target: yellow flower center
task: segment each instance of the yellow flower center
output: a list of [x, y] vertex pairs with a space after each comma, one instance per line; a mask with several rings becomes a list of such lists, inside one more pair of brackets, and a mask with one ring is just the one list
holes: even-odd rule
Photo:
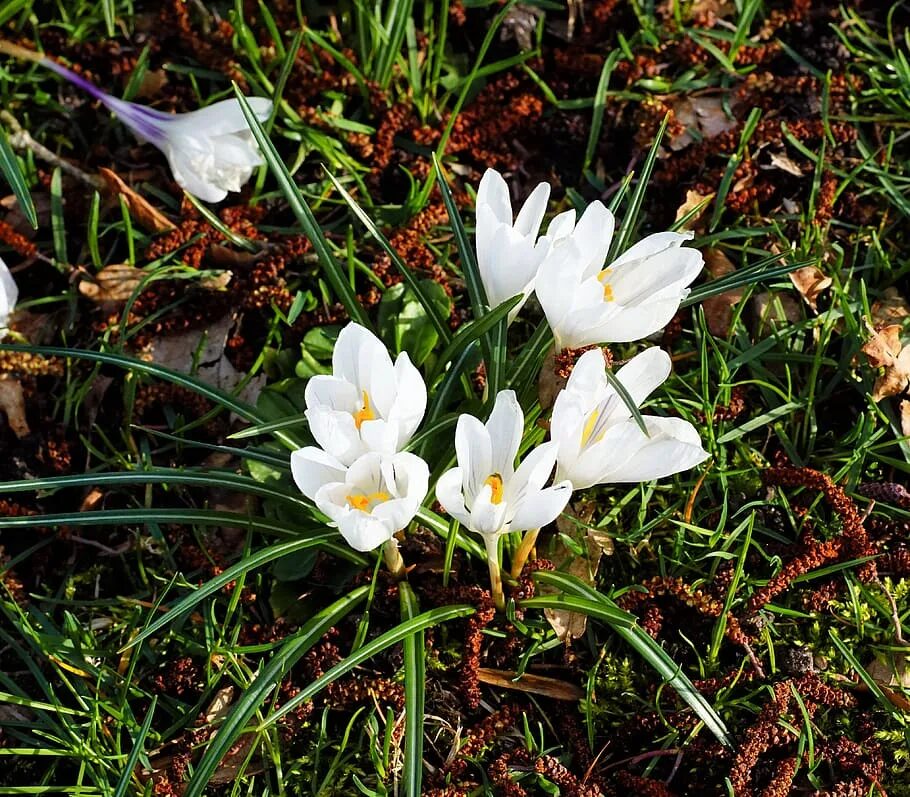
[[599, 273], [597, 279], [603, 284], [603, 291], [604, 301], [609, 302], [613, 302], [615, 298], [613, 289], [611, 285], [608, 281], [609, 277], [613, 270], [610, 268], [606, 268]]
[[358, 495], [352, 494], [346, 496], [346, 501], [352, 508], [369, 513], [376, 504], [389, 500], [390, 496], [388, 493], [380, 491], [369, 494], [362, 494]]
[[484, 483], [485, 486], [490, 486], [492, 491], [491, 500], [492, 503], [497, 505], [501, 503], [503, 498], [503, 484], [501, 476], [498, 474], [493, 474], [486, 479]]
[[362, 394], [362, 400], [363, 408], [353, 414], [356, 427], [359, 430], [363, 422], [376, 419], [376, 415], [371, 406], [369, 394], [364, 390]]

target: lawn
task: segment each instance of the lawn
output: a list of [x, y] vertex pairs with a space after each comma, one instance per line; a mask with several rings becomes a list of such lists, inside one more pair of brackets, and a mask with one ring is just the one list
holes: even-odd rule
[[905, 2], [776, 0], [444, 0], [238, 1], [0, 0], [0, 259], [0, 447], [0, 795], [413, 797], [910, 796], [910, 394], [910, 10]]

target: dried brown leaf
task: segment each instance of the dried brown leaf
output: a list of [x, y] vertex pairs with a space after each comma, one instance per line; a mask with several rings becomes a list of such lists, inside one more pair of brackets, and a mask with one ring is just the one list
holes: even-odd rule
[[910, 384], [910, 347], [903, 347], [900, 340], [900, 326], [895, 324], [877, 328], [867, 324], [871, 336], [861, 349], [873, 367], [880, 367], [885, 370], [877, 379], [873, 389], [872, 398], [877, 402], [884, 398], [905, 392]]
[[895, 287], [888, 287], [883, 293], [881, 298], [874, 302], [871, 308], [872, 323], [876, 326], [881, 326], [900, 323], [910, 315], [910, 305]]
[[478, 681], [493, 686], [506, 689], [511, 689], [540, 695], [557, 700], [576, 701], [584, 697], [584, 691], [578, 686], [553, 678], [524, 673], [520, 678], [516, 678], [517, 673], [512, 671], [484, 668], [477, 668], [477, 675]]
[[88, 275], [79, 282], [78, 289], [83, 296], [96, 303], [122, 303], [128, 300], [142, 281], [147, 275], [144, 271], [128, 264], [111, 264], [93, 275]]
[[803, 173], [801, 167], [783, 152], [770, 154], [771, 165], [765, 168], [772, 169], [778, 169], [795, 176], [802, 177]]
[[728, 116], [723, 97], [715, 94], [694, 95], [684, 97], [673, 103], [672, 108], [676, 120], [687, 128], [684, 132], [670, 139], [669, 145], [672, 150], [680, 150], [688, 146], [696, 140], [696, 134], [702, 139], [711, 139], [735, 127], [738, 122]]
[[11, 429], [17, 437], [21, 439], [28, 436], [31, 432], [26, 419], [26, 409], [24, 392], [20, 380], [4, 375], [0, 379], [0, 411], [6, 415], [7, 421]]
[[[744, 295], [744, 289], [740, 288], [722, 293], [708, 298], [703, 301], [702, 305], [709, 331], [716, 337], [725, 338], [729, 332], [734, 314], [734, 309], [742, 299]], [[706, 271], [713, 280], [728, 275], [736, 270], [734, 265], [721, 249], [708, 248], [703, 251]]]
[[143, 229], [153, 232], [162, 232], [174, 229], [175, 225], [171, 220], [128, 185], [112, 170], [100, 167], [99, 172], [106, 186], [108, 196], [123, 196], [131, 215]]
[[817, 311], [817, 302], [819, 295], [829, 287], [833, 281], [815, 266], [807, 266], [790, 272], [789, 276], [791, 281], [805, 301], [813, 311]]
[[[696, 191], [689, 189], [686, 193], [685, 201], [677, 208], [675, 219], [678, 222], [707, 199], [714, 196], [714, 194], [703, 195]], [[704, 207], [695, 215], [686, 222], [681, 229], [689, 230], [693, 229], [702, 216], [710, 203], [705, 203]]]

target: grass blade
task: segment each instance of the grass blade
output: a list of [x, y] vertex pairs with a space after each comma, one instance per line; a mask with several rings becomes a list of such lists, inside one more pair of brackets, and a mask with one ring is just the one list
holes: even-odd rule
[[605, 374], [607, 381], [616, 391], [631, 414], [637, 424], [646, 437], [650, 437], [648, 430], [639, 408], [635, 401], [626, 388], [613, 372], [608, 366], [605, 370]]
[[35, 207], [24, 175], [19, 167], [18, 161], [9, 143], [5, 132], [0, 128], [0, 170], [13, 191], [19, 207], [26, 217], [32, 228], [38, 229], [38, 222]]
[[326, 170], [328, 177], [352, 211], [388, 255], [410, 289], [426, 312], [434, 328], [442, 340], [448, 344], [452, 337], [446, 318], [442, 317], [433, 301], [423, 293], [419, 282], [386, 237], [359, 204], [334, 176]]
[[328, 243], [312, 211], [304, 200], [279, 154], [271, 142], [240, 89], [235, 84], [234, 89], [244, 115], [252, 133], [262, 153], [290, 207], [312, 245], [328, 282], [338, 299], [344, 306], [352, 320], [370, 328], [369, 320], [346, 276], [345, 272], [330, 250]]
[[[403, 788], [405, 797], [420, 797], [423, 765], [425, 661], [424, 629], [418, 629], [404, 639], [405, 733]], [[404, 622], [413, 620], [419, 614], [419, 605], [416, 595], [406, 582], [401, 582], [400, 587], [401, 618]]]
[[189, 389], [228, 409], [248, 421], [261, 423], [266, 420], [259, 417], [255, 408], [224, 391], [214, 387], [190, 375], [167, 368], [160, 365], [117, 354], [80, 349], [72, 349], [61, 347], [0, 344], [0, 352], [10, 352], [27, 353], [42, 356], [81, 359], [120, 367], [130, 371], [148, 374], [163, 380]]
[[353, 610], [355, 606], [365, 599], [370, 587], [365, 585], [355, 589], [318, 613], [303, 626], [299, 632], [288, 640], [261, 671], [236, 704], [215, 736], [208, 744], [202, 757], [196, 766], [185, 792], [185, 797], [201, 797], [218, 765], [242, 733], [248, 722], [263, 705], [278, 683], [302, 656], [331, 628]]
[[113, 797], [126, 797], [135, 768], [143, 748], [144, 742], [149, 732], [157, 703], [158, 696], [154, 695], [147, 711], [145, 719], [137, 735], [133, 740], [133, 747], [124, 765], [123, 770], [115, 791]]
[[[728, 748], [733, 748], [732, 740], [723, 722], [714, 709], [695, 687], [665, 650], [636, 623], [628, 625], [611, 624], [614, 630], [645, 659], [694, 711], [718, 740]], [[534, 574], [535, 581], [562, 590], [570, 596], [577, 596], [602, 607], [621, 611], [612, 600], [598, 592], [580, 579], [563, 573], [539, 571]], [[522, 605], [527, 606], [531, 601], [523, 601]], [[585, 611], [580, 608], [574, 610]]]

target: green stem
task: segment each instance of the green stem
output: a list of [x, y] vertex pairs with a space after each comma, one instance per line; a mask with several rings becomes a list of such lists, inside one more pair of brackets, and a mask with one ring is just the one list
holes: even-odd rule
[[483, 537], [487, 555], [489, 570], [492, 596], [496, 610], [503, 611], [505, 608], [505, 602], [503, 590], [501, 571], [499, 561], [499, 538], [502, 532], [498, 532], [493, 534], [484, 534]]

